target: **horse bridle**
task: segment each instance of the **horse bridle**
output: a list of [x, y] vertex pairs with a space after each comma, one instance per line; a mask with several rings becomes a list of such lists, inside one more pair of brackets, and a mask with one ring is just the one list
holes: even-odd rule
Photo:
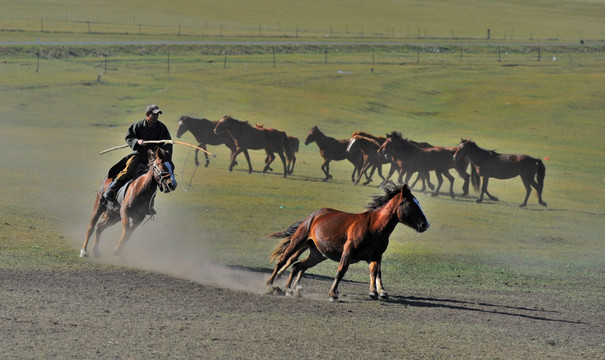
[[[162, 192], [169, 192], [176, 189], [177, 184], [171, 164], [167, 161], [168, 162], [164, 162], [164, 166], [170, 171], [163, 171], [154, 161], [153, 167], [153, 171], [157, 182]], [[170, 186], [165, 183], [167, 179], [172, 180]], [[166, 188], [169, 191], [165, 191]]]

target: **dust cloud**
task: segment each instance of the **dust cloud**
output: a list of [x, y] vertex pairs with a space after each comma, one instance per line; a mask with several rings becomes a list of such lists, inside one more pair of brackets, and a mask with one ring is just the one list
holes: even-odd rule
[[[98, 259], [94, 258], [92, 252], [94, 233], [89, 242], [88, 249], [89, 258], [81, 261], [99, 261], [103, 263], [162, 273], [189, 280], [202, 284], [259, 294], [264, 293], [267, 274], [223, 265], [215, 262], [207, 256], [204, 245], [210, 241], [216, 242], [221, 239], [210, 239], [208, 234], [196, 233], [192, 230], [179, 230], [174, 224], [183, 222], [182, 213], [176, 219], [176, 213], [171, 213], [162, 205], [156, 205], [157, 214], [153, 221], [148, 221], [135, 230], [130, 240], [125, 244], [120, 258], [113, 257], [112, 251], [121, 234], [121, 224], [119, 223], [109, 228], [102, 234], [99, 247], [102, 257]], [[70, 237], [79, 252], [86, 230], [85, 226], [78, 226], [78, 234], [74, 233]]]

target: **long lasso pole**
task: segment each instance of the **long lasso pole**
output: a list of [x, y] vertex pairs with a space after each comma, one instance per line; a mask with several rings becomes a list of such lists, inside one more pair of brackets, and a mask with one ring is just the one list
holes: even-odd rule
[[[184, 142], [176, 140], [172, 140], [168, 139], [170, 140], [155, 140], [145, 141], [142, 143], [147, 144], [158, 144], [163, 143], [178, 144], [187, 146], [198, 149], [207, 154], [213, 156], [211, 157], [216, 158], [216, 154], [211, 153], [204, 149], [200, 147]], [[111, 151], [128, 147], [128, 144], [122, 144], [124, 145], [116, 146], [102, 151], [98, 154], [101, 155]]]

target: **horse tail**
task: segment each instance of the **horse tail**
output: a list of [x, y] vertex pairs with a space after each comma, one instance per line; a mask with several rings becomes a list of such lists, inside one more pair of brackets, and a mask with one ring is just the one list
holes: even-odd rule
[[277, 262], [280, 257], [284, 254], [286, 250], [289, 246], [291, 241], [291, 237], [296, 231], [304, 220], [299, 220], [290, 226], [289, 228], [282, 232], [277, 232], [269, 235], [270, 238], [285, 238], [273, 251], [270, 256], [270, 262]]
[[290, 146], [290, 142], [287, 135], [284, 132], [283, 140], [282, 138], [283, 144], [283, 149], [285, 153], [286, 157], [286, 158], [288, 161], [292, 161], [294, 157], [294, 154]]
[[478, 173], [476, 168], [472, 162], [471, 163], [471, 175], [470, 173], [471, 179], [471, 183], [476, 192], [480, 191], [479, 190], [480, 184], [480, 177]]
[[537, 159], [537, 185], [538, 183], [537, 190], [539, 194], [541, 194], [543, 189], [545, 175], [545, 171], [546, 171], [544, 163], [539, 159]]

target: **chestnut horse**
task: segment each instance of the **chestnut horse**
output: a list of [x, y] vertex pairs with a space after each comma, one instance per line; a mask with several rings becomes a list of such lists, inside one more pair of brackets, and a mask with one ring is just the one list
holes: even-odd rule
[[308, 249], [310, 253], [306, 259], [294, 264], [285, 286], [286, 295], [294, 294], [292, 287], [296, 288], [296, 295], [300, 295], [300, 279], [305, 271], [328, 258], [339, 263], [338, 271], [329, 293], [330, 301], [338, 299], [338, 286], [350, 264], [362, 261], [369, 262], [370, 280], [370, 296], [375, 299], [388, 297], [381, 280], [381, 266], [382, 254], [386, 251], [389, 241], [389, 237], [398, 223], [402, 223], [419, 232], [424, 232], [429, 228], [429, 224], [417, 200], [412, 194], [407, 184], [396, 186], [390, 182], [385, 188], [386, 195], [378, 196], [367, 206], [368, 210], [362, 213], [354, 214], [327, 208], [320, 209], [313, 212], [305, 219], [294, 224], [284, 232], [274, 233], [269, 237], [286, 239], [276, 247], [271, 256], [271, 260], [277, 264], [267, 283], [268, 290], [281, 292], [281, 289], [273, 287], [274, 280], [282, 273]]
[[235, 160], [238, 154], [243, 152], [249, 165], [249, 173], [252, 173], [252, 167], [249, 156], [248, 149], [254, 150], [265, 149], [268, 158], [265, 161], [264, 174], [270, 169], [270, 164], [274, 161], [275, 157], [274, 153], [277, 153], [282, 161], [284, 170], [284, 177], [287, 177], [288, 171], [286, 161], [286, 157], [291, 159], [292, 155], [291, 150], [286, 133], [278, 130], [260, 127], [253, 127], [246, 121], [240, 121], [226, 114], [217, 124], [214, 129], [215, 134], [221, 134], [226, 133], [230, 135], [234, 141], [236, 147], [236, 151], [232, 155], [229, 171], [231, 171], [236, 162]]
[[[87, 248], [89, 239], [96, 227], [93, 250], [94, 257], [99, 257], [98, 244], [103, 231], [121, 220], [122, 224], [122, 235], [113, 251], [114, 255], [119, 256], [123, 245], [128, 240], [135, 229], [142, 223], [146, 216], [155, 214], [152, 209], [157, 187], [161, 191], [167, 193], [176, 189], [177, 185], [168, 153], [159, 147], [149, 151], [149, 160], [148, 169], [145, 173], [134, 179], [126, 189], [123, 198], [119, 207], [113, 207], [101, 197], [113, 179], [108, 177], [99, 190], [94, 205], [93, 212], [79, 257], [88, 257]], [[97, 224], [97, 220], [103, 215], [102, 221]], [[120, 197], [121, 189], [117, 196]]]
[[349, 139], [340, 140], [327, 136], [315, 125], [309, 132], [305, 140], [305, 145], [308, 145], [316, 141], [320, 151], [320, 154], [324, 160], [321, 169], [325, 175], [323, 181], [327, 181], [333, 178], [330, 172], [329, 163], [332, 161], [339, 161], [347, 159], [354, 165], [354, 169], [352, 175], [351, 174], [352, 181], [355, 181], [355, 174], [361, 169], [362, 159], [361, 153], [348, 153], [347, 148], [349, 144]]
[[534, 158], [530, 156], [521, 154], [500, 154], [494, 151], [486, 150], [481, 148], [474, 142], [470, 140], [461, 139], [453, 158], [469, 157], [473, 167], [471, 175], [471, 181], [475, 189], [479, 190], [480, 181], [478, 177], [482, 177], [483, 181], [481, 188], [480, 196], [477, 202], [482, 202], [485, 193], [492, 201], [498, 201], [497, 197], [491, 195], [487, 190], [488, 183], [490, 178], [503, 179], [509, 179], [520, 175], [526, 190], [526, 195], [524, 200], [520, 207], [525, 207], [531, 192], [531, 186], [537, 190], [538, 201], [540, 205], [547, 207], [547, 203], [542, 200], [542, 193], [544, 184], [545, 172], [545, 167], [542, 160]]
[[[202, 149], [207, 150], [206, 145], [218, 145], [225, 144], [230, 149], [232, 154], [236, 151], [236, 147], [232, 138], [226, 133], [218, 135], [213, 131], [218, 121], [213, 121], [203, 118], [195, 118], [185, 115], [180, 117], [177, 130], [176, 137], [179, 138], [188, 130], [192, 133]], [[198, 155], [199, 149], [195, 149], [195, 162], [196, 166], [199, 166]], [[208, 153], [204, 153], [205, 158], [206, 160], [205, 167], [208, 167], [209, 163]]]

